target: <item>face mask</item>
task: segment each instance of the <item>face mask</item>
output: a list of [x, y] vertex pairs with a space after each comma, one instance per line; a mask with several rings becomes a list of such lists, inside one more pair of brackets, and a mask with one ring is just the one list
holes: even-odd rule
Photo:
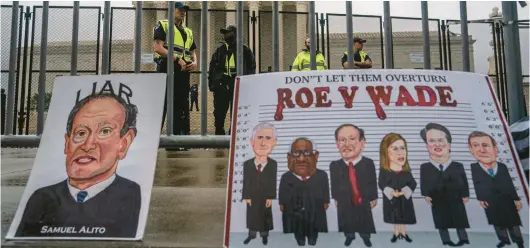
[[235, 42], [235, 36], [231, 34], [226, 34], [228, 35], [225, 35], [224, 39], [227, 43], [232, 44]]

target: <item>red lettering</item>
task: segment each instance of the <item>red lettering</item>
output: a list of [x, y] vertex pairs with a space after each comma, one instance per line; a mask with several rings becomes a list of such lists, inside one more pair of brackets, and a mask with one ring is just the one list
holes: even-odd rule
[[353, 106], [353, 102], [355, 95], [356, 91], [358, 90], [358, 86], [352, 86], [351, 89], [351, 94], [348, 93], [348, 87], [344, 86], [342, 86], [338, 88], [338, 91], [342, 93], [341, 94], [344, 100], [346, 109], [347, 108], [352, 108]]
[[449, 86], [436, 86], [435, 88], [437, 89], [440, 97], [440, 106], [444, 106], [455, 107], [457, 106], [457, 101], [455, 100], [451, 102], [449, 102], [451, 99], [451, 94], [453, 91], [451, 87]]
[[[415, 86], [416, 92], [417, 90], [418, 100], [418, 106], [434, 106], [436, 103], [437, 99], [435, 91], [431, 88], [427, 86]], [[427, 93], [429, 97], [429, 102], [426, 101], [424, 92], [428, 92]]]
[[403, 103], [406, 103], [407, 106], [416, 106], [417, 104], [413, 98], [410, 94], [405, 86], [400, 86], [399, 89], [399, 93], [398, 98], [396, 104], [396, 106], [403, 106]]
[[330, 99], [328, 102], [328, 95], [330, 91], [329, 87], [317, 87], [315, 88], [316, 98], [316, 102], [315, 106], [318, 107], [329, 107], [332, 105], [332, 101]]
[[[295, 98], [297, 105], [303, 108], [307, 108], [311, 106], [313, 103], [313, 96], [311, 90], [308, 88], [305, 87], [298, 90], [295, 96]], [[303, 102], [305, 101], [302, 99], [302, 94], [304, 94], [306, 96], [307, 102]]]
[[295, 106], [292, 100], [291, 99], [292, 95], [292, 91], [288, 88], [279, 88], [281, 89], [277, 89], [278, 101], [277, 108], [275, 113], [274, 118], [277, 122], [283, 119], [283, 111], [286, 106], [290, 108], [294, 108]]
[[388, 106], [390, 102], [390, 97], [393, 86], [386, 86], [387, 93], [386, 91], [385, 93], [385, 86], [376, 86], [375, 89], [377, 92], [374, 91], [374, 86], [369, 86], [365, 88], [368, 92], [374, 104], [377, 116], [382, 120], [386, 119], [386, 114], [380, 104], [381, 100], [382, 100], [384, 104]]

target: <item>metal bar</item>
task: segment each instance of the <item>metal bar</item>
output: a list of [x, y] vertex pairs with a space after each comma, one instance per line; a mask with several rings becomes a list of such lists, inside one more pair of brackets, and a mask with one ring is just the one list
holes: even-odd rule
[[447, 60], [447, 50], [448, 52], [447, 46], [447, 42], [446, 35], [448, 32], [446, 31], [448, 27], [447, 28], [446, 23], [443, 19], [441, 22], [441, 25], [438, 27], [441, 27], [441, 38], [443, 50], [442, 49], [442, 54], [440, 54], [440, 58], [443, 58], [441, 65], [443, 71], [448, 69]]
[[[100, 38], [101, 22], [99, 19], [99, 18], [101, 15], [101, 7], [98, 7], [98, 11], [97, 34], [96, 43], [96, 47], [100, 48]], [[94, 74], [98, 75], [99, 73], [99, 61], [100, 49], [96, 49], [96, 55], [95, 59], [96, 63], [95, 68], [96, 66], [96, 73]]]
[[422, 1], [421, 4], [422, 20], [423, 42], [424, 64], [424, 69], [431, 69], [431, 65], [430, 46], [429, 25], [428, 12], [428, 6], [427, 1]]
[[168, 21], [167, 43], [168, 47], [167, 62], [167, 88], [166, 92], [167, 96], [167, 115], [166, 127], [167, 135], [169, 136], [173, 135], [174, 109], [174, 104], [173, 106], [174, 98], [174, 62], [176, 62], [172, 59], [173, 55], [174, 47], [175, 17], [175, 1], [168, 1]]
[[243, 69], [244, 61], [243, 53], [244, 55], [243, 46], [244, 41], [243, 39], [243, 35], [244, 31], [243, 26], [243, 6], [244, 2], [242, 1], [238, 1], [237, 3], [236, 20], [237, 24], [236, 41], [237, 48], [236, 57], [236, 65], [237, 75], [241, 77], [244, 73]]
[[[20, 70], [21, 66], [21, 60], [22, 36], [23, 21], [24, 19], [22, 14], [20, 14], [19, 17], [19, 24], [18, 28], [19, 28], [18, 35], [18, 39], [17, 60], [17, 67], [15, 89], [15, 101], [14, 106], [15, 114], [18, 107], [18, 95], [20, 80], [19, 81], [21, 73], [22, 74]], [[16, 118], [13, 118], [13, 132], [15, 132], [17, 123]], [[21, 11], [24, 7], [18, 7]], [[32, 39], [32, 43], [31, 45], [33, 49], [33, 37]], [[11, 70], [7, 70], [8, 74]], [[32, 61], [30, 58], [30, 65]], [[31, 78], [31, 72], [30, 74], [30, 80]], [[32, 8], [35, 9], [35, 6]], [[4, 127], [5, 129], [5, 126], [1, 126]]]
[[48, 28], [49, 6], [49, 1], [44, 1], [43, 4], [42, 22], [41, 31], [40, 56], [40, 71], [39, 75], [38, 96], [38, 102], [37, 106], [38, 110], [37, 127], [37, 135], [41, 135], [43, 131], [44, 127], [44, 113], [45, 95], [46, 91], [45, 87], [46, 79], [46, 64], [47, 54]]
[[[508, 87], [506, 59], [506, 53], [504, 45], [503, 45], [502, 46], [500, 46], [501, 51], [500, 52], [500, 56], [502, 65], [501, 65], [503, 73], [502, 75], [504, 83], [503, 88], [504, 86], [505, 98], [505, 102], [507, 111], [506, 114], [507, 118], [509, 118], [509, 103], [508, 96], [509, 98]], [[504, 44], [504, 38], [503, 40], [504, 34], [504, 28], [502, 24], [503, 23], [499, 23], [500, 35], [498, 36], [502, 38], [502, 43]], [[520, 51], [519, 49], [516, 51]]]
[[[36, 8], [42, 8], [42, 6], [33, 6], [33, 14], [34, 18], [32, 18], [31, 44], [30, 49], [29, 69], [28, 82], [29, 86], [27, 90], [27, 95], [30, 96], [32, 95], [32, 87], [33, 82], [32, 78], [35, 71], [33, 67], [34, 51], [35, 32], [36, 28], [35, 24], [36, 20]], [[31, 109], [31, 97], [27, 97], [26, 100], [26, 112], [29, 113]], [[28, 135], [29, 133], [29, 126], [30, 118], [26, 118], [25, 127], [26, 131], [25, 134]], [[25, 36], [29, 35], [29, 31], [25, 31]], [[20, 95], [24, 96], [25, 92], [21, 92], [22, 94]], [[25, 88], [25, 82], [27, 81], [22, 81]], [[23, 70], [24, 74], [27, 73], [26, 70]], [[21, 102], [24, 101], [24, 98], [21, 98]], [[31, 18], [31, 12], [29, 16], [28, 18]], [[23, 65], [27, 62], [23, 61]]]
[[201, 1], [201, 42], [200, 46], [201, 56], [200, 58], [201, 62], [200, 68], [201, 68], [201, 121], [201, 135], [204, 136], [207, 134], [207, 117], [208, 113], [207, 108], [208, 107], [207, 100], [208, 94], [207, 71], [208, 39], [207, 37], [208, 33], [208, 1]]
[[350, 1], [346, 1], [346, 12], [347, 40], [347, 53], [348, 51], [347, 59], [348, 67], [349, 69], [353, 69], [353, 58], [354, 54], [353, 47], [353, 25], [352, 20], [353, 22], [352, 13], [352, 2]]
[[[273, 71], [278, 73], [279, 69], [279, 3], [275, 0], [272, 4], [272, 21], [273, 27], [272, 34], [273, 48], [272, 46], [273, 60]], [[261, 55], [260, 58], [262, 57]]]
[[438, 38], [439, 54], [440, 54], [439, 59], [439, 65], [441, 69], [443, 66], [443, 62], [442, 55], [441, 55], [443, 51], [442, 47], [441, 30], [440, 20], [436, 19], [437, 23], [438, 31]]
[[326, 17], [326, 33], [327, 41], [326, 39], [327, 45], [327, 64], [328, 68], [331, 68], [330, 47], [330, 41], [329, 20], [329, 15], [327, 12]]
[[137, 1], [135, 12], [136, 19], [135, 24], [135, 73], [140, 73], [141, 71], [141, 52], [142, 28], [143, 6], [143, 2], [141, 1]]
[[7, 109], [7, 119], [6, 134], [10, 136], [13, 132], [14, 110], [15, 82], [15, 78], [16, 66], [17, 59], [16, 55], [17, 49], [16, 51], [17, 40], [13, 37], [17, 37], [18, 28], [13, 28], [17, 26], [17, 19], [19, 11], [19, 2], [14, 0], [12, 7], [11, 33], [10, 48], [9, 68], [8, 81]]
[[452, 57], [451, 40], [449, 26], [448, 24], [447, 26], [447, 34], [446, 32], [447, 38], [447, 56], [448, 54], [447, 62], [446, 62], [448, 66], [450, 72], [451, 70], [452, 72]]
[[[251, 21], [253, 26], [252, 29], [252, 50], [255, 57], [256, 51], [256, 22], [257, 20], [255, 11], [253, 9], [252, 14]], [[260, 70], [261, 69], [256, 70], [259, 72]]]
[[462, 59], [463, 67], [463, 71], [469, 72], [470, 70], [469, 44], [468, 31], [467, 7], [466, 1], [460, 1], [460, 22], [461, 28], [462, 48], [462, 52], [463, 54]]
[[518, 15], [517, 2], [502, 1], [502, 6], [504, 21], [505, 25], [503, 29], [504, 35], [506, 55], [505, 56], [509, 58], [506, 62], [507, 79], [508, 83], [507, 85], [508, 97], [509, 122], [512, 124], [516, 122], [526, 115], [525, 108], [525, 103], [523, 91], [523, 84], [521, 60], [519, 31], [517, 23]]
[[[194, 135], [165, 136], [160, 136], [159, 143], [159, 148], [229, 148], [230, 142], [230, 136], [226, 135], [208, 135], [206, 136]], [[41, 138], [42, 137], [35, 135], [26, 135], [22, 136], [16, 135], [1, 135], [1, 147], [31, 147], [38, 148]]]
[[494, 23], [491, 24], [492, 29], [491, 31], [492, 33], [494, 57], [495, 70], [496, 84], [496, 95], [498, 99], [497, 100], [502, 104], [500, 96], [500, 88], [499, 69], [497, 51], [496, 32], [495, 30], [496, 24]]
[[[321, 43], [322, 47], [321, 51], [324, 57], [326, 56], [326, 52], [325, 51], [326, 47], [325, 46], [325, 34], [324, 29], [326, 24], [326, 20], [324, 19], [324, 15], [322, 12], [320, 15], [321, 34]], [[328, 68], [329, 70], [329, 67]]]
[[78, 53], [78, 49], [79, 27], [79, 22], [80, 2], [78, 1], [74, 1], [73, 14], [72, 38], [71, 62], [71, 75], [75, 76], [77, 73]]
[[315, 22], [316, 38], [316, 49], [319, 50], [320, 50], [319, 30], [319, 26], [318, 24], [320, 20], [318, 14], [319, 13], [315, 13]]
[[390, 3], [389, 1], [385, 1], [383, 2], [384, 12], [384, 50], [386, 68], [388, 69], [392, 69], [393, 67], [393, 54], [392, 43], [393, 45], [392, 36], [392, 24], [390, 12]]
[[381, 55], [383, 59], [381, 61], [381, 68], [385, 68], [385, 61], [384, 56], [385, 58], [385, 53], [383, 31], [383, 21], [382, 17], [379, 17], [379, 29], [380, 43], [380, 47]]
[[495, 52], [497, 53], [498, 69], [499, 67], [498, 76], [498, 82], [500, 85], [500, 91], [499, 93], [501, 105], [502, 110], [505, 115], [507, 115], [506, 102], [506, 93], [504, 89], [505, 89], [504, 70], [502, 60], [502, 47], [504, 42], [501, 41], [500, 28], [501, 23], [495, 23], [495, 29], [497, 46], [497, 50]]
[[114, 27], [113, 22], [114, 24], [113, 20], [114, 8], [111, 8], [110, 15], [109, 35], [109, 40], [108, 51], [109, 49], [108, 61], [109, 69], [108, 74], [114, 73], [113, 72], [111, 69], [112, 61], [112, 54], [113, 48], [112, 50], [113, 31]]
[[[27, 55], [29, 34], [29, 23], [31, 16], [30, 7], [26, 7], [26, 11], [23, 13], [25, 16], [25, 28], [24, 43], [23, 60], [22, 64], [23, 64], [22, 74], [21, 89], [20, 93], [21, 97], [21, 104], [19, 109], [18, 122], [18, 134], [22, 134], [24, 128], [23, 124], [25, 119], [29, 124], [29, 114], [31, 94], [31, 87], [28, 87], [28, 93], [26, 98], [26, 84], [31, 84], [31, 80], [27, 81], [26, 79], [29, 74], [31, 74], [31, 70], [32, 65], [30, 65], [30, 73], [27, 72]], [[28, 111], [24, 112], [26, 105], [28, 107]], [[35, 18], [33, 18], [33, 23], [35, 23]], [[35, 37], [33, 35], [32, 39]]]
[[315, 27], [315, 2], [313, 1], [309, 1], [309, 17], [308, 15], [309, 20], [309, 24], [310, 42], [310, 66], [311, 70], [316, 70], [316, 48], [317, 50]]
[[110, 5], [111, 5], [110, 1], [105, 1], [104, 8], [103, 34], [102, 58], [102, 75], [109, 74], [109, 62], [110, 54], [109, 56], [110, 48], [109, 46], [110, 42], [110, 22], [111, 16]]

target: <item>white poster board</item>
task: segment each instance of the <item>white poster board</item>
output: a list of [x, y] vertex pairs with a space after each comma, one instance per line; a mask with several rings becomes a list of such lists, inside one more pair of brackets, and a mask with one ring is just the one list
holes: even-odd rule
[[166, 74], [133, 74], [127, 75], [77, 76], [56, 77], [44, 130], [31, 174], [6, 238], [11, 239], [60, 239], [139, 240], [143, 238], [148, 212], [155, 169], [162, 117], [166, 80]]
[[[392, 188], [404, 194], [394, 197], [414, 208], [406, 214], [414, 216], [413, 224], [405, 224], [408, 233], [431, 231], [436, 233], [438, 226], [463, 226], [469, 232], [485, 232], [494, 234], [494, 227], [490, 225], [475, 191], [477, 181], [488, 180], [488, 172], [477, 163], [477, 150], [471, 150], [468, 140], [474, 132], [472, 143], [478, 142], [475, 148], [492, 149], [489, 136], [494, 138], [498, 152], [488, 153], [496, 160], [498, 177], [507, 180], [508, 190], [514, 200], [506, 201], [514, 210], [520, 202], [520, 210], [510, 211], [518, 214], [522, 232], [528, 235], [528, 189], [506, 122], [501, 112], [492, 87], [486, 76], [472, 73], [418, 70], [332, 70], [324, 71], [272, 73], [246, 76], [236, 79], [229, 170], [226, 220], [224, 247], [245, 247], [244, 243], [263, 248], [260, 232], [270, 241], [288, 247], [297, 247], [293, 218], [306, 221], [319, 231], [317, 247], [340, 247], [344, 245], [344, 228], [355, 232], [364, 232], [359, 227], [351, 227], [348, 223], [360, 216], [369, 216], [361, 226], [373, 225], [376, 231], [389, 233], [384, 238], [389, 246], [394, 224], [388, 222], [385, 213], [392, 190], [387, 197], [383, 192], [392, 183], [377, 184], [382, 181], [380, 172], [400, 174], [389, 166], [400, 162], [392, 162], [390, 150], [394, 143], [383, 143], [383, 139], [393, 133], [401, 135], [394, 141], [406, 141], [407, 146], [396, 145], [396, 152], [403, 148], [397, 160], [408, 162], [410, 171], [403, 169], [416, 183], [407, 190], [401, 186]], [[455, 185], [454, 193], [460, 196], [454, 205], [459, 205], [444, 217], [456, 217], [455, 223], [436, 223], [434, 214], [425, 197], [429, 195], [436, 206], [452, 206], [447, 202], [440, 202], [439, 192], [429, 183], [433, 177], [445, 178], [437, 185], [446, 190]], [[351, 210], [353, 196], [344, 198], [344, 192], [353, 192], [350, 173], [346, 155], [356, 149], [360, 149], [352, 163], [365, 164], [355, 169], [360, 175], [356, 177], [360, 190], [362, 210]], [[303, 178], [294, 162], [292, 171], [288, 166], [289, 155], [292, 159], [317, 158], [316, 173]], [[336, 199], [349, 199], [344, 208], [357, 214], [338, 214]], [[338, 127], [344, 124], [354, 124], [357, 128], [349, 126], [351, 133], [342, 141]], [[388, 170], [381, 170], [381, 149], [386, 157]], [[300, 162], [300, 172], [308, 171], [308, 165]], [[419, 247], [428, 247], [431, 243], [415, 243]], [[437, 239], [428, 241], [442, 245], [437, 233]], [[359, 128], [364, 131], [364, 142], [361, 141]], [[256, 231], [255, 239], [245, 240], [252, 236], [249, 232]], [[311, 178], [322, 178], [310, 186]], [[300, 147], [297, 138], [306, 138]], [[308, 191], [313, 193], [310, 198], [304, 198]], [[443, 173], [436, 162], [441, 160]], [[345, 145], [352, 148], [339, 151]], [[447, 180], [458, 182], [447, 185]], [[343, 230], [338, 236], [339, 224]], [[481, 192], [491, 192], [491, 187]], [[333, 239], [325, 238], [333, 234]], [[520, 199], [516, 205], [515, 197]], [[428, 164], [434, 158], [434, 164]]]

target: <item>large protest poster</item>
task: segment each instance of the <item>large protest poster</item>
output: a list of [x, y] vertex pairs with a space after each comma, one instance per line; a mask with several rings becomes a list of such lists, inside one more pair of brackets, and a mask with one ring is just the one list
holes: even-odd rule
[[6, 238], [11, 239], [87, 239], [140, 240], [143, 236], [147, 218], [156, 162], [164, 100], [166, 74], [132, 74], [127, 75], [77, 76], [58, 77], [55, 81], [51, 101], [39, 147], [29, 179]]
[[[414, 241], [415, 247], [440, 247], [444, 244], [478, 244], [469, 233], [495, 233], [494, 225], [513, 227], [519, 226], [528, 244], [528, 191], [506, 122], [500, 111], [493, 89], [486, 76], [472, 73], [416, 70], [337, 70], [333, 71], [292, 72], [245, 76], [236, 81], [228, 184], [224, 247], [288, 247], [308, 245], [319, 247], [336, 247], [349, 246], [355, 239], [356, 245], [369, 246], [378, 239], [378, 247], [385, 247], [393, 242]], [[466, 231], [455, 234], [455, 227]], [[414, 235], [421, 230], [423, 235]]]

